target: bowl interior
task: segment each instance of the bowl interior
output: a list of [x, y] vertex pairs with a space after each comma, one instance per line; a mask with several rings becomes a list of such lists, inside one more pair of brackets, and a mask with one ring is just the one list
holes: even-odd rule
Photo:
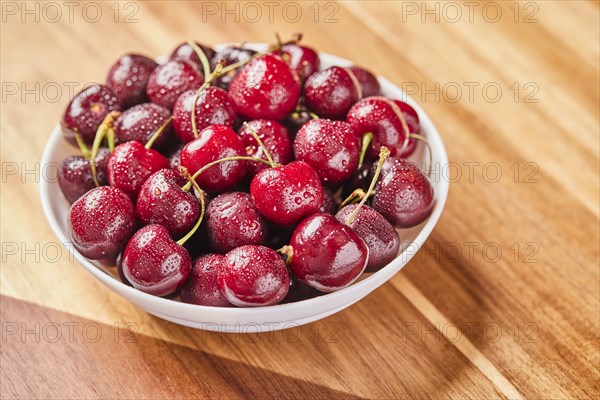
[[[114, 268], [101, 266], [98, 262], [91, 261], [80, 255], [71, 244], [67, 231], [67, 217], [70, 205], [64, 197], [55, 179], [41, 180], [41, 200], [46, 217], [58, 238], [73, 255], [87, 270], [117, 293], [151, 313], [165, 319], [181, 324], [203, 329], [232, 332], [243, 332], [282, 329], [313, 321], [342, 310], [365, 296], [396, 274], [412, 257], [422, 245], [439, 219], [448, 193], [448, 181], [435, 174], [430, 179], [434, 190], [434, 205], [432, 213], [428, 219], [419, 225], [412, 228], [399, 230], [401, 241], [401, 249], [397, 258], [378, 272], [361, 276], [360, 280], [342, 290], [299, 302], [256, 308], [221, 308], [193, 305], [150, 295], [137, 290], [121, 282]], [[379, 78], [383, 95], [408, 102], [418, 112], [421, 123], [421, 133], [427, 137], [432, 150], [433, 165], [438, 166], [437, 171], [448, 163], [444, 144], [435, 127], [421, 107], [403, 93], [400, 89], [384, 78]], [[43, 154], [42, 165], [49, 171], [56, 171], [62, 159], [72, 154], [78, 153], [78, 149], [72, 146], [62, 138], [61, 126], [57, 125], [52, 132]], [[351, 65], [350, 61], [329, 54], [321, 53], [321, 69], [334, 65], [347, 66]], [[426, 146], [420, 145], [410, 159], [420, 163], [427, 159]], [[266, 45], [250, 44], [258, 50], [264, 49]]]

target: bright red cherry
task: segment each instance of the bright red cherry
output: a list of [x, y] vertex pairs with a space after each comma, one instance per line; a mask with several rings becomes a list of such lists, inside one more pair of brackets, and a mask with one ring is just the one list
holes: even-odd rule
[[[226, 157], [245, 156], [245, 149], [241, 140], [232, 128], [222, 125], [213, 125], [206, 128], [199, 133], [199, 137], [188, 143], [183, 149], [180, 156], [180, 164], [188, 170], [192, 175], [203, 167], [212, 162]], [[245, 172], [244, 161], [235, 160], [223, 162], [209, 168], [196, 179], [201, 188], [212, 193], [219, 193], [227, 191], [237, 185], [244, 178]]]
[[62, 120], [63, 131], [67, 139], [72, 140], [72, 131], [76, 132], [80, 134], [85, 143], [92, 144], [98, 128], [110, 111], [119, 111], [121, 106], [116, 96], [106, 85], [94, 84], [85, 88], [81, 91], [69, 102]]
[[239, 247], [226, 254], [226, 260], [218, 269], [218, 284], [221, 292], [230, 303], [241, 307], [274, 305], [278, 303], [287, 295], [290, 284], [290, 279], [285, 263], [279, 254], [272, 250], [263, 246], [248, 245]]
[[353, 131], [350, 125], [345, 122], [325, 119], [315, 119], [306, 123], [298, 132], [294, 141], [294, 152], [297, 160], [306, 162], [316, 171], [323, 182], [333, 184], [344, 182], [351, 177], [358, 167], [360, 148], [358, 137]]
[[[122, 113], [116, 120], [114, 124], [115, 140], [117, 144], [135, 140], [145, 144], [152, 136], [171, 116], [171, 112], [166, 108], [153, 103], [144, 103], [133, 106]], [[153, 148], [160, 149], [165, 148], [173, 133], [169, 125], [154, 142]]]
[[[276, 121], [263, 119], [249, 121], [246, 125], [242, 125], [238, 131], [238, 134], [246, 147], [246, 153], [247, 155], [268, 160], [262, 148], [257, 142], [252, 132], [253, 131], [257, 134], [263, 144], [267, 149], [274, 162], [282, 165], [287, 164], [292, 161], [293, 157], [292, 148], [292, 142], [289, 134], [286, 128]], [[268, 166], [257, 162], [248, 161], [247, 165], [252, 176]]]
[[[193, 64], [200, 70], [202, 70], [202, 64], [200, 59], [194, 49], [186, 42], [184, 42], [177, 46], [171, 53], [169, 57], [169, 60], [185, 61], [189, 63]], [[213, 49], [209, 47], [196, 42], [199, 48], [201, 48], [204, 53], [209, 61], [211, 60], [215, 53]]]
[[169, 164], [165, 157], [155, 150], [146, 148], [143, 144], [137, 141], [130, 141], [117, 146], [110, 157], [108, 163], [107, 168], [109, 184], [120, 189], [129, 195], [132, 199], [136, 199], [139, 191], [142, 185], [150, 175], [164, 168], [168, 168]]
[[192, 267], [191, 259], [186, 249], [172, 239], [167, 229], [161, 225], [153, 224], [141, 228], [128, 242], [123, 255], [122, 264], [123, 274], [133, 287], [144, 292], [158, 296], [165, 296], [174, 292], [184, 284], [190, 273]]
[[266, 219], [280, 226], [292, 226], [305, 217], [318, 211], [323, 201], [323, 191], [319, 177], [315, 170], [306, 163], [301, 161], [295, 161], [281, 167], [264, 169], [254, 176], [250, 186], [250, 193], [257, 209]]
[[146, 88], [147, 83], [151, 74], [158, 65], [155, 61], [145, 56], [134, 54], [125, 54], [116, 61], [109, 71], [106, 84], [113, 92], [119, 100], [123, 108], [126, 109], [137, 104], [143, 103], [147, 101]]
[[291, 259], [289, 266], [294, 276], [304, 283], [318, 290], [325, 292], [330, 292], [338, 290], [349, 285], [357, 279], [364, 270], [368, 262], [369, 252], [367, 245], [350, 227], [337, 221], [333, 215], [322, 213], [316, 213], [306, 218], [296, 227], [289, 244], [292, 250]]
[[375, 194], [372, 201], [372, 207], [381, 214], [393, 225], [399, 228], [406, 228], [414, 226], [425, 220], [430, 214], [432, 210], [434, 193], [429, 180], [425, 177], [416, 164], [397, 158], [390, 158], [384, 162], [380, 178], [375, 187]]
[[130, 198], [122, 191], [117, 188], [106, 186], [100, 186], [89, 191], [72, 204], [68, 216], [68, 229], [71, 240], [75, 248], [86, 258], [98, 260], [117, 256], [135, 231], [135, 210]]
[[312, 74], [319, 70], [320, 64], [320, 60], [316, 51], [312, 48], [294, 43], [290, 43], [282, 46], [276, 53], [280, 54], [283, 60], [287, 62], [293, 70], [294, 69], [300, 79], [303, 82]]
[[336, 66], [334, 66], [322, 71], [314, 73], [308, 78], [304, 87], [304, 96], [307, 107], [322, 118], [339, 119], [344, 119], [350, 107], [362, 97], [360, 83], [349, 69]]
[[220, 195], [212, 200], [209, 204], [206, 210], [206, 232], [212, 249], [217, 252], [223, 254], [243, 245], [258, 245], [265, 244], [268, 236], [268, 230], [266, 222], [255, 207], [249, 194], [241, 192], [229, 192]]
[[[232, 127], [236, 121], [237, 113], [235, 105], [226, 91], [218, 87], [210, 86], [202, 91], [198, 96], [196, 104], [195, 116], [196, 128], [197, 132], [211, 125], [224, 125]], [[196, 98], [196, 90], [191, 90], [182, 94], [177, 100], [173, 109], [173, 127], [177, 135], [182, 142], [186, 143], [195, 139], [192, 122], [192, 112], [194, 101]]]
[[[364, 240], [369, 250], [369, 257], [366, 272], [375, 272], [390, 263], [398, 254], [400, 246], [400, 239], [398, 233], [394, 228], [381, 214], [370, 207], [362, 205], [356, 216], [351, 222], [349, 226]], [[358, 206], [358, 204], [351, 204], [342, 208], [335, 216], [338, 221], [345, 224], [348, 218]]]
[[193, 193], [180, 189], [188, 182], [179, 173], [171, 169], [162, 169], [150, 176], [144, 183], [140, 189], [136, 204], [136, 213], [140, 221], [144, 224], [159, 224], [167, 228], [173, 237], [181, 237], [191, 229], [198, 219], [200, 211], [200, 205]]
[[149, 79], [146, 90], [149, 98], [152, 102], [160, 105], [170, 110], [172, 109], [178, 97], [183, 93], [188, 90], [198, 89], [204, 82], [204, 77], [201, 71], [193, 64], [183, 61], [173, 60], [159, 66], [154, 70]]
[[358, 81], [361, 88], [361, 93], [363, 99], [370, 96], [376, 96], [380, 95], [381, 88], [379, 82], [375, 76], [369, 71], [361, 67], [355, 66], [347, 67], [354, 75]]
[[233, 80], [229, 89], [229, 93], [237, 107], [239, 114], [247, 119], [268, 119], [281, 120], [296, 107], [300, 94], [300, 85], [299, 78], [281, 58], [272, 54], [268, 54], [256, 58], [250, 61]]
[[205, 306], [222, 307], [229, 307], [231, 304], [220, 291], [218, 285], [218, 270], [225, 261], [225, 256], [218, 254], [208, 254], [195, 259], [193, 263], [193, 268], [189, 277], [184, 285], [181, 289], [180, 295], [183, 302]]
[[[86, 159], [82, 156], [77, 156], [73, 155], [66, 158], [62, 161], [58, 170], [58, 183], [63, 193], [69, 202], [72, 203], [90, 190], [96, 187], [92, 174], [91, 163], [89, 159]], [[110, 151], [106, 148], [100, 148], [96, 157], [96, 163], [97, 179], [100, 185], [108, 185], [108, 179], [106, 169], [107, 163], [110, 156]]]

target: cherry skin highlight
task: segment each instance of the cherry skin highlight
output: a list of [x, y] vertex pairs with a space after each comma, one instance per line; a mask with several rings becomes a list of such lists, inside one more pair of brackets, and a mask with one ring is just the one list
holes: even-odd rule
[[290, 241], [293, 252], [289, 266], [294, 276], [304, 283], [318, 290], [325, 292], [332, 292], [348, 286], [357, 279], [364, 270], [368, 262], [369, 252], [367, 245], [350, 227], [337, 221], [333, 215], [322, 213], [316, 213], [306, 218], [296, 227]]
[[221, 292], [230, 303], [240, 307], [263, 306], [277, 304], [287, 295], [290, 284], [290, 278], [285, 264], [280, 255], [274, 251], [264, 246], [247, 245], [236, 248], [225, 255], [225, 261], [218, 270], [218, 284]]
[[178, 97], [187, 90], [198, 89], [204, 82], [204, 77], [201, 71], [194, 65], [184, 61], [173, 60], [157, 67], [150, 76], [146, 89], [147, 95], [152, 102], [162, 106], [170, 110], [172, 109]]
[[143, 103], [147, 101], [146, 88], [150, 76], [158, 65], [155, 61], [147, 57], [136, 54], [125, 54], [116, 61], [109, 71], [107, 78], [106, 84], [113, 92], [118, 99], [124, 109]]
[[[200, 59], [194, 49], [186, 42], [184, 42], [177, 46], [171, 53], [168, 60], [184, 61], [194, 65], [200, 70], [202, 70], [202, 63]], [[209, 62], [216, 52], [211, 48], [196, 42], [196, 45], [204, 52]]]
[[[90, 190], [96, 187], [92, 174], [91, 162], [82, 156], [77, 156], [73, 155], [66, 158], [62, 161], [58, 171], [58, 183], [63, 193], [69, 202], [72, 203]], [[109, 184], [106, 169], [110, 153], [109, 148], [100, 148], [96, 157], [96, 168], [97, 180], [101, 186]]]
[[[134, 140], [145, 144], [159, 128], [171, 117], [171, 113], [168, 109], [153, 103], [142, 103], [134, 106], [126, 110], [117, 118], [114, 124], [115, 138], [115, 143], [119, 144], [125, 142]], [[153, 148], [158, 149], [164, 149], [172, 137], [172, 129], [168, 125], [153, 144]]]
[[186, 282], [181, 289], [180, 295], [183, 302], [188, 303], [206, 306], [219, 307], [230, 307], [231, 304], [220, 291], [218, 285], [218, 270], [225, 261], [225, 256], [218, 254], [209, 254], [196, 258], [193, 263], [193, 268]]
[[192, 266], [190, 256], [185, 248], [176, 243], [171, 237], [168, 230], [161, 225], [153, 224], [141, 228], [128, 242], [122, 258], [122, 270], [125, 277], [133, 287], [146, 293], [158, 296], [166, 296], [174, 292], [184, 284], [190, 273]]
[[304, 92], [305, 101], [308, 108], [322, 118], [337, 119], [344, 119], [351, 106], [361, 98], [360, 85], [346, 69], [338, 66], [334, 66], [311, 75], [305, 83]]
[[284, 44], [278, 51], [274, 52], [280, 55], [283, 60], [287, 62], [301, 80], [303, 82], [311, 75], [317, 71], [320, 66], [320, 60], [316, 51], [312, 48], [294, 43]]
[[122, 191], [116, 188], [108, 186], [101, 186], [91, 190], [74, 202], [70, 209], [68, 216], [68, 230], [70, 238], [74, 246], [84, 257], [94, 260], [116, 257], [125, 246], [135, 230], [135, 210], [130, 198]]

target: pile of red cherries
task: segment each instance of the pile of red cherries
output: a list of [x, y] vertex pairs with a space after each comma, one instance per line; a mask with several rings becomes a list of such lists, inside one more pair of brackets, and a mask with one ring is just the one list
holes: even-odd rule
[[68, 231], [74, 247], [86, 258], [116, 267], [123, 282], [143, 292], [207, 306], [262, 306], [297, 301], [348, 287], [364, 272], [375, 272], [394, 260], [400, 249], [399, 229], [421, 224], [432, 211], [434, 189], [418, 165], [405, 161], [426, 138], [422, 137], [417, 112], [407, 103], [381, 96], [379, 82], [371, 72], [358, 66], [321, 68], [317, 51], [299, 43], [299, 36], [259, 52], [243, 46], [225, 46], [218, 51], [190, 40], [176, 47], [162, 65], [143, 55], [125, 54], [110, 68], [105, 84], [91, 84], [76, 95], [67, 106], [62, 122], [64, 137], [82, 151], [61, 161], [58, 184], [71, 206], [68, 216]]

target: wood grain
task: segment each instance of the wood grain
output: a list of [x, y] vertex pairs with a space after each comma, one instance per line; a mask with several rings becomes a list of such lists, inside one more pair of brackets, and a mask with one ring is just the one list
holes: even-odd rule
[[[39, 22], [2, 2], [1, 47], [2, 98], [0, 117], [2, 176], [0, 198], [2, 261], [0, 272], [2, 339], [0, 343], [0, 394], [2, 398], [171, 398], [175, 397], [442, 398], [598, 398], [600, 373], [599, 168], [600, 150], [599, 1], [498, 2], [502, 15], [497, 22], [487, 21], [482, 14], [485, 4], [477, 2], [471, 23], [466, 6], [458, 1], [463, 16], [456, 22], [444, 2], [327, 2], [317, 4], [320, 13], [315, 23], [314, 2], [298, 2], [302, 16], [295, 24], [276, 10], [270, 24], [266, 6], [261, 2], [262, 20], [251, 23], [252, 14], [207, 15], [207, 2], [138, 2], [137, 23], [125, 23], [125, 3], [118, 3], [119, 19], [114, 21], [115, 2], [97, 2], [103, 13], [98, 23], [87, 22], [78, 7], [70, 23], [66, 8], [57, 23], [45, 20], [40, 7]], [[307, 44], [353, 60], [409, 90], [433, 119], [445, 141], [452, 167], [452, 181], [446, 209], [431, 238], [405, 269], [384, 286], [349, 309], [321, 321], [281, 333], [253, 335], [211, 334], [174, 325], [147, 315], [109, 291], [67, 257], [47, 225], [39, 203], [38, 182], [45, 177], [37, 164], [49, 134], [67, 103], [69, 84], [102, 81], [110, 64], [122, 53], [134, 51], [155, 56], [166, 52], [190, 36], [204, 43], [271, 41], [275, 31], [284, 36], [302, 30]], [[101, 331], [101, 339], [94, 343], [80, 329], [86, 324]], [[503, 90], [497, 101], [482, 90], [486, 85]], [[54, 322], [61, 327], [61, 340], [50, 342]], [[65, 323], [79, 323], [71, 343]], [[39, 341], [25, 329], [34, 330], [39, 323]], [[537, 22], [524, 22], [533, 9]], [[337, 22], [325, 21], [332, 9]], [[426, 14], [438, 4], [439, 13]], [[469, 99], [469, 85], [476, 89]]]

